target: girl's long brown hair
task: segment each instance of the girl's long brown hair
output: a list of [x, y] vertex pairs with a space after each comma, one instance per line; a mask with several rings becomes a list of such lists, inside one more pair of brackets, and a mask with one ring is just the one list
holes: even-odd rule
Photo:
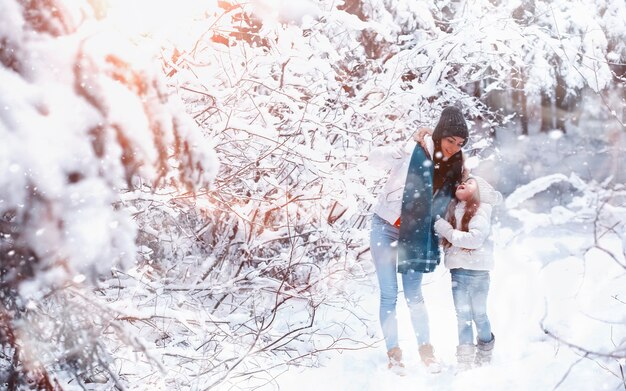
[[[460, 230], [465, 232], [469, 232], [469, 222], [475, 215], [480, 206], [480, 197], [478, 189], [477, 189], [472, 198], [466, 201], [465, 210], [461, 221], [461, 225]], [[456, 197], [451, 200], [448, 206], [446, 214], [447, 219], [454, 229], [456, 229], [456, 222], [455, 209], [459, 201]], [[452, 245], [447, 239], [443, 238], [442, 240], [442, 244], [444, 248], [448, 248]]]

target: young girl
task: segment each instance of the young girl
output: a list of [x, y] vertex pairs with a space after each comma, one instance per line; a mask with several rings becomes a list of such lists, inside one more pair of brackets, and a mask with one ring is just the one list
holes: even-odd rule
[[[457, 316], [459, 344], [456, 355], [460, 371], [470, 369], [473, 363], [479, 367], [490, 362], [495, 340], [486, 311], [487, 296], [490, 280], [489, 271], [493, 269], [492, 245], [488, 238], [490, 234], [492, 206], [501, 202], [503, 196], [482, 178], [475, 176], [471, 176], [457, 187], [454, 198], [449, 204], [446, 219], [439, 218], [435, 224], [435, 230], [441, 238], [445, 252], [444, 263], [451, 273], [453, 299]], [[473, 345], [473, 336], [472, 321], [475, 325], [477, 333], [477, 345]]]

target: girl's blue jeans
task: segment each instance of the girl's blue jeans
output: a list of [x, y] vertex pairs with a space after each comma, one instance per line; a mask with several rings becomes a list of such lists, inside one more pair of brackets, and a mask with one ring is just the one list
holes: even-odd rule
[[475, 324], [477, 333], [478, 340], [485, 342], [491, 341], [491, 326], [486, 312], [488, 291], [490, 282], [490, 276], [488, 271], [484, 271], [460, 269], [451, 269], [451, 274], [453, 299], [455, 307], [458, 325], [458, 333], [459, 345], [468, 344], [473, 344], [473, 332], [472, 325]]
[[[388, 350], [398, 346], [398, 328], [396, 314], [396, 307], [398, 291], [397, 272], [397, 245], [399, 229], [374, 213], [371, 224], [370, 249], [375, 266], [380, 289], [380, 310], [379, 315], [386, 346]], [[427, 312], [422, 294], [421, 286], [423, 274], [418, 272], [401, 274], [405, 300], [408, 306], [415, 336], [419, 345], [428, 344], [430, 340]]]

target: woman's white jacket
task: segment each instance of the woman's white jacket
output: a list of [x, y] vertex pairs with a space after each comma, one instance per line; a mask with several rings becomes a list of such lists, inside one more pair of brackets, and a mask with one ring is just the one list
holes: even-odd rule
[[476, 213], [469, 222], [468, 231], [461, 231], [461, 222], [465, 208], [465, 202], [459, 202], [456, 206], [454, 211], [455, 215], [456, 227], [452, 227], [450, 223], [444, 219], [440, 219], [435, 222], [435, 230], [439, 236], [445, 238], [451, 243], [451, 247], [445, 249], [444, 263], [447, 269], [451, 269], [462, 268], [472, 270], [493, 270], [494, 266], [493, 251], [493, 245], [490, 238], [491, 228], [491, 223], [492, 205], [485, 203], [481, 203]]
[[[374, 167], [390, 171], [387, 181], [378, 197], [376, 204], [374, 205], [373, 212], [391, 224], [394, 224], [400, 216], [404, 188], [412, 153], [416, 145], [415, 141], [410, 141], [399, 151], [396, 146], [385, 146], [376, 148], [372, 150], [369, 156], [369, 163]], [[430, 136], [425, 137], [426, 148], [432, 158], [434, 152], [434, 144]]]

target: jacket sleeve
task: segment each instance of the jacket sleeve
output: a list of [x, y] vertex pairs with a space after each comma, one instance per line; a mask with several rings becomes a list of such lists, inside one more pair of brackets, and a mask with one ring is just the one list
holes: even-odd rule
[[466, 249], [476, 249], [480, 248], [488, 237], [490, 232], [491, 208], [489, 205], [481, 206], [481, 207], [476, 215], [469, 221], [468, 232], [455, 229], [450, 229], [444, 230], [441, 233], [453, 246]]
[[[393, 145], [388, 145], [375, 148], [371, 151], [368, 158], [368, 162], [372, 167], [385, 170], [389, 170], [404, 158], [406, 158], [406, 155], [400, 158], [394, 157], [394, 151], [396, 151], [398, 147]], [[407, 149], [409, 145], [404, 145], [406, 146], [401, 146], [405, 154], [408, 154]]]

